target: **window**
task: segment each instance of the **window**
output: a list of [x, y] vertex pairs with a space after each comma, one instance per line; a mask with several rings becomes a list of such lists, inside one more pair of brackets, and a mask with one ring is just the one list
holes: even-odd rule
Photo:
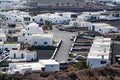
[[40, 22], [43, 22], [43, 19], [40, 19]]
[[24, 17], [24, 21], [30, 21], [30, 17]]
[[6, 51], [8, 51], [8, 48], [5, 48]]
[[44, 42], [44, 44], [47, 44], [47, 42]]
[[53, 65], [50, 66], [53, 67]]
[[37, 42], [34, 42], [34, 44], [37, 44]]
[[23, 36], [25, 36], [25, 33], [23, 33]]
[[71, 14], [71, 18], [77, 18], [77, 15], [75, 14]]
[[17, 48], [12, 48], [12, 50], [17, 50]]
[[101, 61], [101, 64], [106, 64], [108, 62], [104, 61]]
[[31, 19], [34, 21], [35, 21], [35, 19]]
[[59, 14], [59, 16], [63, 16], [63, 14]]

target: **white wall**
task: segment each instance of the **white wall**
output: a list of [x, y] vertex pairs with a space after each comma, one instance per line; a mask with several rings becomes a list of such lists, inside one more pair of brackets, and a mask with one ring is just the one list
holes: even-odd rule
[[[14, 52], [10, 51], [10, 57], [8, 58], [17, 59], [22, 59], [26, 56], [25, 55], [25, 52], [16, 52], [12, 51]], [[14, 53], [16, 56], [16, 58], [14, 58]], [[22, 57], [21, 55], [23, 54], [23, 58]]]
[[[39, 45], [43, 46], [41, 45], [45, 46], [49, 45], [49, 46], [53, 45], [53, 42], [52, 37], [43, 37], [45, 36], [41, 37], [40, 36], [36, 37], [38, 36], [33, 36], [33, 44], [31, 45], [39, 46]], [[48, 44], [45, 44], [46, 43]]]
[[[21, 52], [17, 51], [17, 52], [13, 50], [14, 51], [10, 51], [10, 57], [8, 58], [12, 59], [25, 59], [27, 61], [31, 61], [33, 59], [34, 61], [37, 57], [37, 54], [35, 52], [31, 52], [29, 53], [25, 51], [19, 51]], [[14, 55], [16, 55], [16, 58], [14, 58]], [[23, 58], [22, 57], [23, 54]]]
[[[95, 58], [91, 59], [89, 58], [87, 59], [88, 65], [90, 62], [90, 67], [92, 68], [96, 68], [106, 66], [110, 61], [105, 59], [101, 60], [103, 59], [93, 59]], [[101, 61], [106, 61], [106, 63], [105, 64], [101, 64]]]
[[59, 71], [59, 65], [45, 65], [45, 71]]
[[8, 50], [12, 50], [13, 48], [17, 48], [15, 49], [20, 50], [20, 44], [18, 45], [13, 45], [11, 44], [7, 45], [5, 44], [3, 48], [4, 48], [4, 51], [6, 47]]
[[35, 53], [31, 54], [33, 53], [29, 54], [31, 53], [27, 53], [25, 57], [26, 59], [26, 61], [32, 61], [32, 58], [34, 61], [37, 57], [37, 54]]
[[12, 6], [12, 2], [1, 2], [0, 4], [0, 8], [4, 9], [8, 9], [7, 10], [14, 8]]

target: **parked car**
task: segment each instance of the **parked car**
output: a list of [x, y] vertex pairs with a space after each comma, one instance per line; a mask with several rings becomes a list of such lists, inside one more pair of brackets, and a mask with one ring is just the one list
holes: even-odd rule
[[86, 57], [81, 55], [77, 55], [75, 59], [78, 60], [86, 60], [87, 58]]

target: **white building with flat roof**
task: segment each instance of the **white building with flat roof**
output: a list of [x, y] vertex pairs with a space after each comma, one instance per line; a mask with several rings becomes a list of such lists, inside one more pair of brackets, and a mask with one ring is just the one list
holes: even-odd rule
[[90, 67], [93, 68], [102, 67], [110, 63], [110, 58], [109, 60], [110, 54], [110, 50], [111, 42], [111, 38], [96, 37], [95, 40], [94, 40], [92, 45], [88, 54], [87, 61], [89, 65], [90, 63]]
[[60, 69], [59, 63], [54, 60], [52, 60], [48, 59], [50, 60], [39, 60], [39, 63], [44, 66], [45, 66], [44, 69], [44, 71], [59, 71]]
[[8, 74], [14, 74], [15, 72], [19, 72], [20, 74], [24, 74], [26, 72], [34, 72], [47, 71], [51, 71], [49, 72], [54, 71], [59, 71], [60, 65], [59, 67], [59, 63], [54, 60], [49, 59], [45, 60], [47, 59], [43, 60], [39, 60], [39, 62], [35, 62], [25, 63], [27, 62], [19, 63], [9, 63], [9, 67]]
[[0, 41], [5, 42], [7, 41], [7, 37], [5, 33], [0, 33]]
[[77, 18], [77, 13], [67, 12], [57, 12], [55, 13], [50, 13], [40, 14], [36, 16], [35, 16], [32, 18], [34, 22], [35, 21], [39, 23], [43, 23], [44, 25], [45, 21], [48, 21], [52, 23], [53, 24], [65, 24], [70, 23], [68, 22], [75, 18]]
[[39, 24], [38, 24], [34, 22], [31, 23], [25, 27], [25, 28], [29, 34], [40, 34], [44, 33], [42, 27], [39, 27]]
[[36, 62], [28, 63], [24, 62], [22, 63], [9, 63], [9, 67], [8, 74], [14, 74], [15, 72], [19, 72], [20, 74], [24, 74], [26, 72], [39, 72], [43, 70], [41, 69], [45, 67], [40, 64], [41, 63]]
[[6, 0], [0, 0], [0, 8], [4, 10], [8, 10], [13, 8], [12, 3], [12, 1]]
[[10, 50], [9, 54], [10, 54], [8, 61], [16, 62], [23, 61], [35, 61], [37, 59], [37, 55], [36, 51], [22, 50]]
[[53, 44], [53, 35], [51, 34], [31, 34], [33, 35], [29, 35], [25, 36], [27, 35], [23, 36], [18, 36], [18, 42], [25, 43], [27, 43], [31, 45], [40, 46], [52, 46]]
[[19, 11], [17, 10], [12, 10], [14, 11], [1, 12], [0, 13], [1, 16], [4, 16], [5, 19], [11, 22], [31, 22], [31, 17], [28, 12]]
[[53, 44], [53, 35], [49, 34], [32, 34], [32, 40], [34, 40], [30, 42], [33, 42], [32, 45], [38, 46], [42, 45], [40, 46], [52, 46]]
[[93, 31], [100, 32], [98, 33], [104, 34], [111, 33], [118, 32], [118, 29], [117, 28], [105, 23], [92, 23], [89, 25], [89, 29]]
[[49, 46], [53, 45], [53, 35], [51, 34], [46, 34], [44, 33], [42, 28], [40, 27], [39, 26], [39, 25], [34, 22], [30, 23], [27, 27], [26, 25], [25, 29], [22, 29], [18, 36], [18, 42], [25, 43], [27, 43], [31, 45], [40, 46]]
[[21, 47], [19, 43], [15, 44], [17, 43], [8, 43], [0, 42], [0, 52], [13, 50], [20, 50]]
[[20, 43], [5, 43], [3, 47], [3, 50], [9, 51], [12, 50], [20, 50], [21, 46]]

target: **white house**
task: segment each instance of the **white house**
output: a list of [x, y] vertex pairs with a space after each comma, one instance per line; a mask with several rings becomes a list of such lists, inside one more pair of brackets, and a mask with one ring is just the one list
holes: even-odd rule
[[3, 50], [9, 51], [12, 50], [20, 50], [21, 47], [19, 43], [5, 43], [3, 47]]
[[80, 16], [79, 14], [78, 19], [86, 20], [90, 21], [94, 21], [105, 20], [109, 20], [107, 21], [112, 20], [116, 20], [120, 19], [120, 12], [118, 11], [109, 11], [103, 10], [105, 11], [92, 12], [83, 12]]
[[24, 74], [26, 72], [39, 72], [43, 70], [41, 69], [45, 67], [43, 66], [37, 62], [28, 63], [22, 62], [24, 63], [9, 63], [9, 67], [8, 74], [14, 74], [15, 72], [19, 72], [20, 74]]
[[96, 12], [83, 12], [80, 16], [79, 14], [78, 19], [83, 20], [88, 20], [93, 21], [104, 20], [105, 18], [104, 17], [106, 16], [100, 15], [105, 11], [100, 11]]
[[104, 18], [104, 19], [109, 21], [110, 20], [119, 20], [120, 18], [120, 11], [108, 11], [104, 10], [103, 13], [100, 14], [105, 17]]
[[5, 12], [0, 12], [0, 15], [5, 17], [5, 19], [11, 22], [31, 22], [31, 17], [28, 12], [18, 11], [19, 10], [15, 10], [11, 11]]
[[67, 12], [63, 12], [59, 13], [58, 12], [51, 14], [52, 13], [40, 14], [38, 15], [33, 17], [33, 21], [35, 21], [39, 23], [43, 23], [44, 25], [45, 21], [48, 21], [52, 23], [53, 24], [68, 24], [70, 20], [71, 22], [72, 19], [76, 19], [77, 17], [77, 13]]
[[18, 44], [12, 43], [8, 43], [0, 42], [0, 52], [13, 50], [20, 50], [20, 46], [21, 47], [19, 43]]
[[32, 45], [39, 46], [39, 45], [46, 46], [52, 46], [53, 44], [53, 35], [49, 34], [32, 34], [32, 38], [33, 42]]
[[44, 69], [44, 71], [59, 71], [60, 70], [59, 63], [54, 60], [49, 60], [51, 59], [47, 60], [39, 60], [39, 63], [44, 66], [45, 66]]
[[5, 42], [7, 41], [7, 35], [6, 37], [5, 33], [0, 33], [0, 41]]
[[92, 23], [87, 21], [81, 20], [77, 20], [75, 21], [70, 21], [69, 26], [78, 27], [90, 27], [88, 26]]
[[39, 27], [39, 24], [38, 24], [34, 22], [31, 23], [25, 27], [28, 33], [31, 34], [40, 34], [44, 33], [42, 27]]
[[105, 34], [114, 32], [118, 32], [118, 29], [117, 28], [105, 23], [91, 23], [91, 26], [90, 24], [88, 28], [93, 31], [100, 32], [98, 33]]
[[49, 34], [32, 34], [32, 35], [21, 37], [18, 36], [18, 42], [25, 43], [27, 43], [31, 45], [40, 46], [49, 46], [53, 45], [53, 35]]
[[12, 3], [12, 1], [6, 0], [0, 0], [0, 8], [4, 10], [8, 10], [13, 8]]
[[20, 74], [24, 74], [26, 72], [34, 72], [47, 71], [51, 71], [49, 72], [54, 71], [59, 71], [60, 65], [59, 67], [59, 63], [54, 60], [47, 59], [49, 60], [39, 60], [39, 62], [35, 62], [25, 63], [26, 62], [20, 63], [9, 63], [9, 67], [8, 74], [14, 74], [15, 72], [19, 72]]
[[91, 47], [87, 57], [87, 61], [89, 65], [90, 63], [90, 67], [93, 68], [102, 67], [110, 63], [109, 57], [110, 53], [111, 38], [96, 37], [94, 41], [93, 42], [92, 47]]
[[37, 55], [36, 51], [32, 51], [24, 50], [10, 50], [9, 55], [10, 53], [9, 59], [7, 60], [15, 62], [14, 61], [16, 62], [23, 61], [32, 61], [36, 60], [37, 56]]
[[40, 27], [39, 26], [39, 25], [33, 22], [34, 23], [30, 23], [27, 27], [26, 25], [25, 29], [22, 29], [18, 36], [18, 42], [25, 43], [27, 43], [31, 45], [40, 46], [49, 46], [47, 45], [51, 46], [53, 43], [53, 35], [51, 34], [46, 34], [44, 33], [42, 28]]

